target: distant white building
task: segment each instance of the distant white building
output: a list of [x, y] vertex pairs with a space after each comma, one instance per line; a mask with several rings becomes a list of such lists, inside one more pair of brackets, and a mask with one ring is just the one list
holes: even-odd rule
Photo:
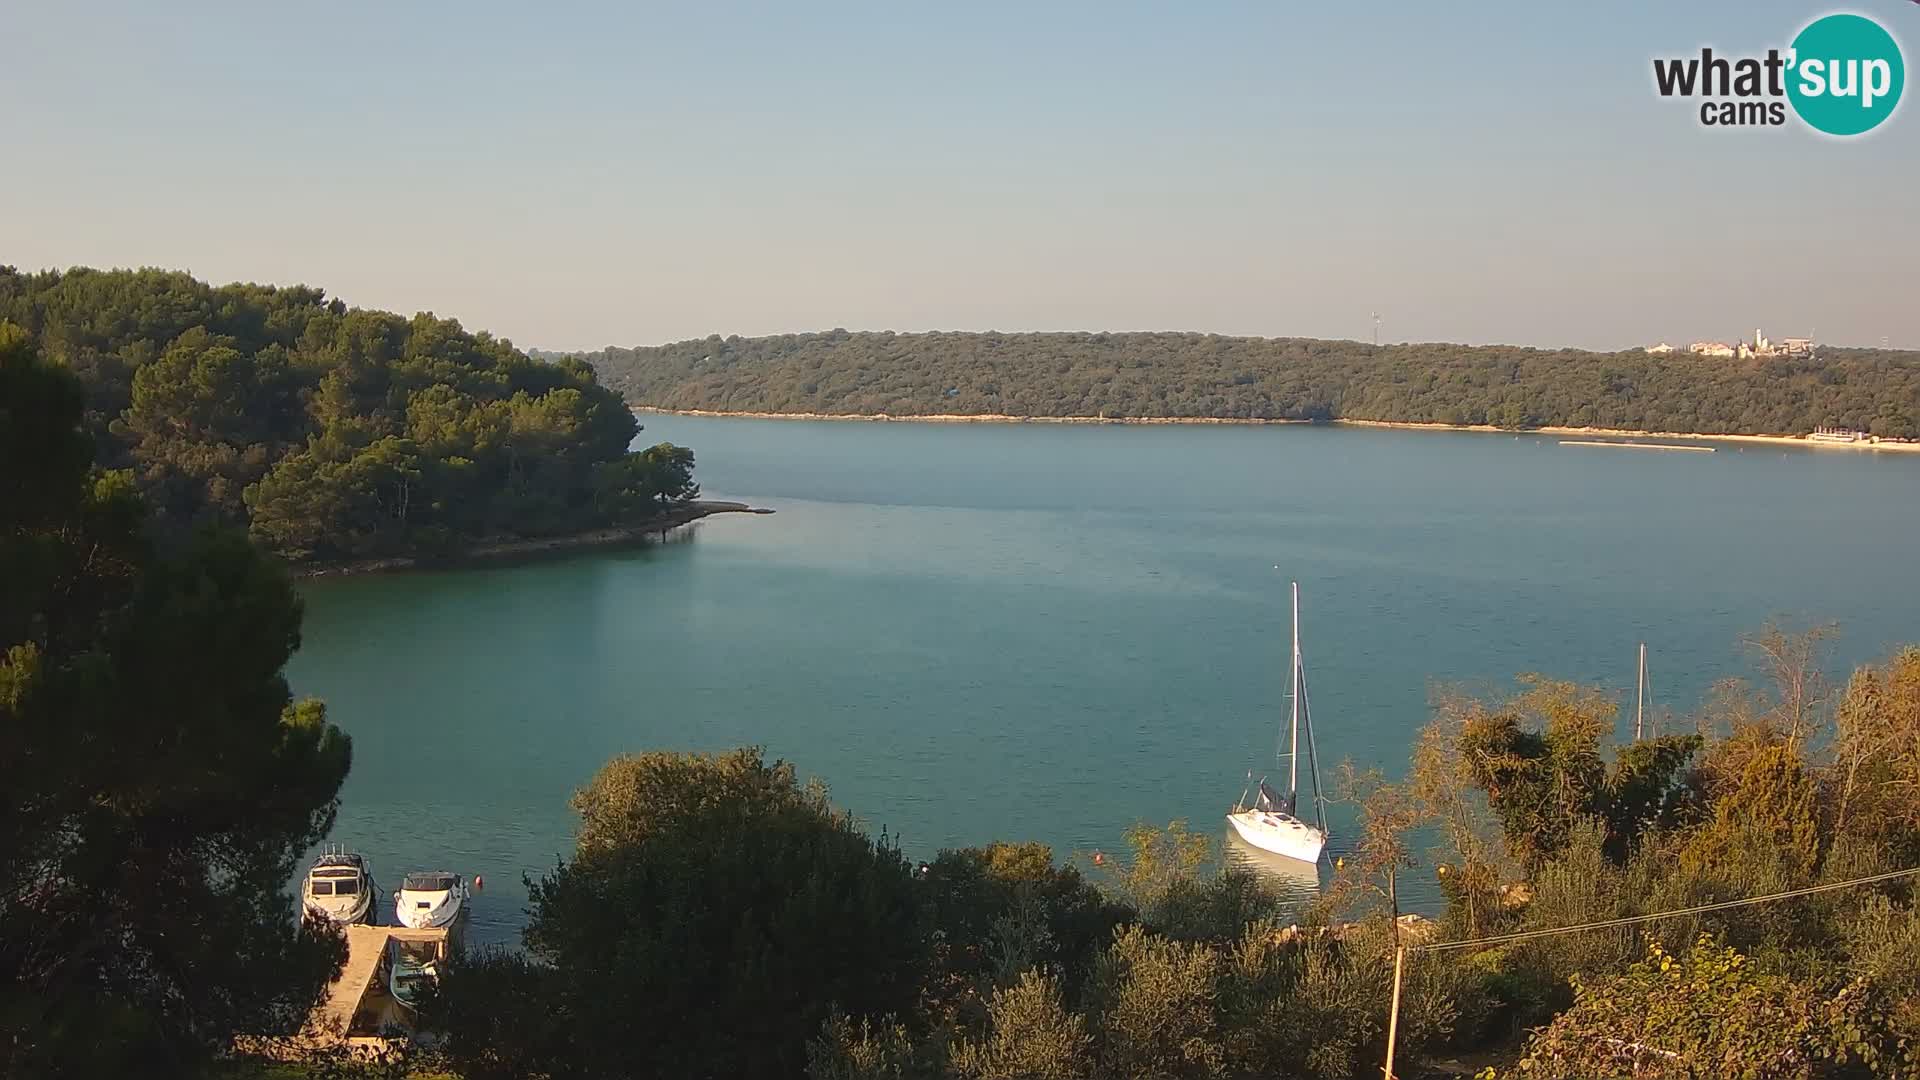
[[[1695, 355], [1720, 358], [1739, 357], [1743, 359], [1788, 356], [1810, 356], [1815, 349], [1812, 338], [1786, 338], [1777, 343], [1768, 338], [1760, 328], [1755, 328], [1751, 341], [1743, 340], [1735, 344], [1704, 340], [1693, 342], [1687, 346], [1687, 351]], [[1677, 351], [1664, 341], [1657, 345], [1645, 347], [1644, 352], [1654, 355], [1664, 355]]]
[[1873, 441], [1869, 433], [1856, 429], [1822, 426], [1817, 428], [1808, 437], [1810, 441], [1833, 443], [1857, 443]]
[[1810, 356], [1813, 351], [1813, 342], [1811, 338], [1787, 338], [1778, 343], [1772, 342], [1757, 327], [1751, 345], [1743, 343], [1740, 350], [1741, 357], [1764, 358], [1787, 356]]

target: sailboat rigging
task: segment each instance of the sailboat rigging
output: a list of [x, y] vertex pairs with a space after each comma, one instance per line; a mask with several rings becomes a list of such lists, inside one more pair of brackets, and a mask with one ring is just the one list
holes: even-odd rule
[[[1325, 803], [1318, 781], [1317, 748], [1315, 743], [1304, 667], [1300, 649], [1298, 583], [1292, 583], [1293, 643], [1290, 670], [1290, 709], [1285, 753], [1288, 763], [1288, 790], [1284, 799], [1270, 787], [1263, 776], [1256, 786], [1249, 772], [1249, 785], [1228, 816], [1228, 823], [1241, 838], [1261, 849], [1309, 863], [1316, 863], [1326, 842]], [[1305, 726], [1315, 823], [1310, 824], [1298, 814], [1300, 733]], [[1247, 802], [1248, 790], [1255, 794], [1252, 803]]]
[[1647, 653], [1646, 645], [1643, 641], [1639, 646], [1638, 671], [1634, 738], [1637, 742], [1645, 737], [1644, 716], [1646, 699]]

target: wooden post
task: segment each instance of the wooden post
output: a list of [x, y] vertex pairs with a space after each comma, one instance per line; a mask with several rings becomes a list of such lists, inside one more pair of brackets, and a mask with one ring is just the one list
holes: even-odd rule
[[1396, 945], [1392, 992], [1383, 1076], [1384, 1080], [1394, 1080], [1394, 1060], [1397, 1031], [1397, 1024], [1401, 995], [1403, 962], [1405, 951], [1404, 947]]
[[1393, 1066], [1402, 978], [1402, 965], [1405, 949], [1401, 941], [1401, 931], [1397, 898], [1397, 868], [1390, 862], [1387, 868], [1387, 889], [1390, 908], [1390, 925], [1395, 952], [1394, 976], [1385, 1061], [1383, 1072], [1384, 1080], [1394, 1080]]

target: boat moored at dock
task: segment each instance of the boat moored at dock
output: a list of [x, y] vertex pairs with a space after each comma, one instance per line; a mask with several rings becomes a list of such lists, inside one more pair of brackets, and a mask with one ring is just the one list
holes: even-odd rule
[[448, 927], [464, 914], [469, 892], [466, 881], [461, 875], [445, 871], [408, 873], [395, 895], [395, 914], [398, 925], [416, 929]]
[[438, 982], [450, 958], [450, 940], [447, 936], [429, 937], [396, 935], [389, 935], [387, 966], [388, 990], [394, 1000], [410, 1008], [417, 1008], [424, 993]]
[[372, 921], [376, 888], [367, 860], [357, 852], [348, 851], [333, 845], [317, 858], [303, 879], [301, 893], [303, 912], [338, 925], [350, 925]]

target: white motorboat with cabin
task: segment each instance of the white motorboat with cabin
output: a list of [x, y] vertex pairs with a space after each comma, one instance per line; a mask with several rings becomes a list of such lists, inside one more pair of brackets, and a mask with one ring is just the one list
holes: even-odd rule
[[[1236, 835], [1258, 849], [1316, 865], [1327, 840], [1324, 805], [1318, 782], [1317, 761], [1299, 639], [1298, 582], [1292, 584], [1293, 639], [1290, 688], [1291, 709], [1285, 756], [1288, 766], [1288, 793], [1283, 797], [1262, 777], [1256, 784], [1249, 773], [1248, 791], [1244, 791], [1227, 819]], [[1306, 821], [1298, 814], [1298, 761], [1302, 726], [1306, 729], [1309, 772], [1313, 794], [1314, 823]]]
[[302, 910], [317, 917], [339, 925], [349, 925], [370, 921], [374, 911], [374, 898], [377, 890], [367, 860], [361, 855], [334, 845], [321, 854], [310, 867], [301, 885]]
[[400, 889], [396, 894], [395, 916], [399, 925], [416, 929], [448, 927], [463, 914], [469, 891], [462, 875], [444, 871], [411, 872], [404, 878]]

